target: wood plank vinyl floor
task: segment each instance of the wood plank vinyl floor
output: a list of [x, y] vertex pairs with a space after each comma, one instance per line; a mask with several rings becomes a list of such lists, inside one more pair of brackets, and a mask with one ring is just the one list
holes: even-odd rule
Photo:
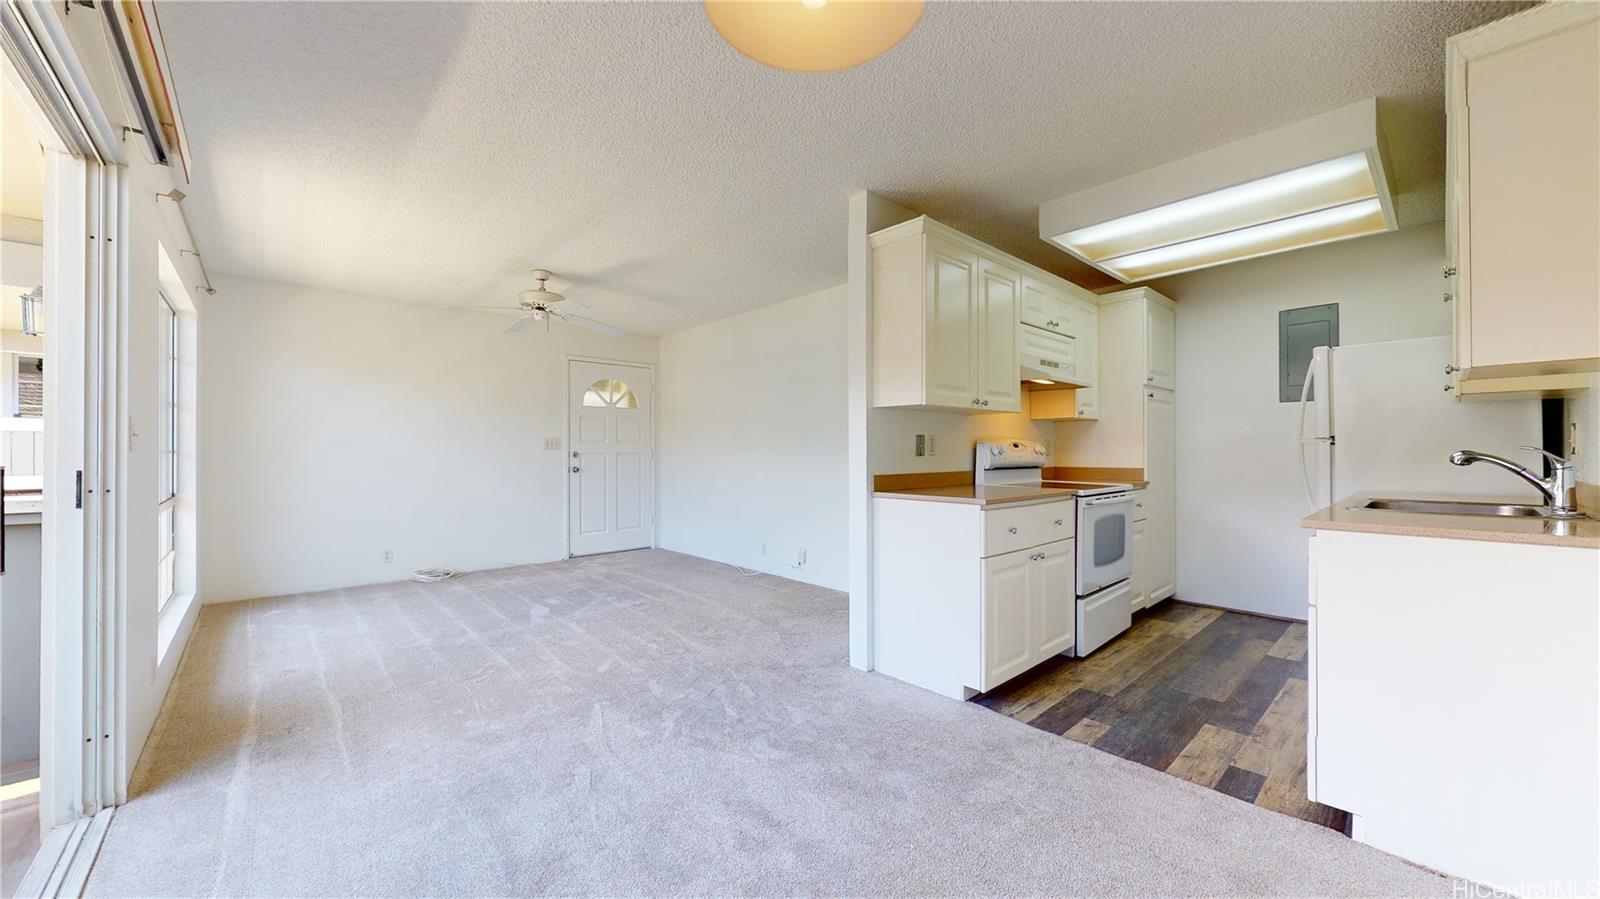
[[1306, 625], [1169, 601], [1136, 615], [1132, 628], [1085, 659], [1057, 658], [973, 701], [992, 710], [1257, 805], [1346, 832], [1348, 813], [1306, 799], [1306, 746], [1307, 704]]

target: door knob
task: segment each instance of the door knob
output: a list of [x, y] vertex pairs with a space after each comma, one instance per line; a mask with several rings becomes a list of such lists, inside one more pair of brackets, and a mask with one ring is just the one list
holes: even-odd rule
[[580, 470], [579, 466], [571, 466], [571, 472], [578, 473]]

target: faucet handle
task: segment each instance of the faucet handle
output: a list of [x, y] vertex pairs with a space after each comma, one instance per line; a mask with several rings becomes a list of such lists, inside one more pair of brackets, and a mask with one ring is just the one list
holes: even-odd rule
[[1529, 445], [1521, 445], [1519, 449], [1536, 452], [1541, 454], [1547, 458], [1555, 467], [1571, 467], [1573, 463], [1567, 459], [1545, 450], [1541, 447]]

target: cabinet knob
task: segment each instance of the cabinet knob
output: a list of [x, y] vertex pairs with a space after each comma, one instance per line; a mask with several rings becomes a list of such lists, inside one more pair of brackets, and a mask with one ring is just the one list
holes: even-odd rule
[[1453, 295], [1447, 292], [1443, 294], [1443, 302], [1448, 303], [1453, 299]]
[[1447, 266], [1443, 268], [1443, 275], [1447, 278], [1454, 277], [1457, 273], [1457, 267], [1453, 266]]
[[1452, 374], [1461, 370], [1461, 369], [1448, 362], [1444, 368], [1444, 373], [1448, 375]]
[[1018, 529], [1015, 527], [1011, 527], [1007, 530], [1011, 535], [1015, 535], [1018, 533]]
[[1154, 379], [1154, 375], [1149, 375], [1151, 376], [1147, 376], [1147, 383], [1153, 383]]
[[1453, 385], [1447, 384], [1442, 387], [1445, 392], [1449, 392], [1453, 390]]
[[979, 405], [980, 401], [977, 397], [972, 400], [972, 405]]
[[983, 400], [981, 404], [981, 405], [985, 407], [989, 405], [989, 401], [987, 400]]
[[578, 473], [580, 470], [579, 466], [571, 466], [571, 473]]

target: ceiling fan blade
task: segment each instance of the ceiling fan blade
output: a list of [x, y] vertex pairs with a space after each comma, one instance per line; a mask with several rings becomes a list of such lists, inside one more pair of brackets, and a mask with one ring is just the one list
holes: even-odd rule
[[532, 314], [525, 314], [522, 318], [521, 317], [501, 332], [506, 334], [515, 333], [524, 329], [538, 317]]
[[623, 336], [627, 333], [621, 329], [611, 325], [581, 316], [569, 314], [561, 314], [560, 318], [568, 322], [606, 335], [616, 337]]
[[523, 315], [527, 314], [527, 310], [517, 307], [495, 306], [440, 306], [441, 309], [448, 309], [474, 311], [482, 311], [506, 314]]

